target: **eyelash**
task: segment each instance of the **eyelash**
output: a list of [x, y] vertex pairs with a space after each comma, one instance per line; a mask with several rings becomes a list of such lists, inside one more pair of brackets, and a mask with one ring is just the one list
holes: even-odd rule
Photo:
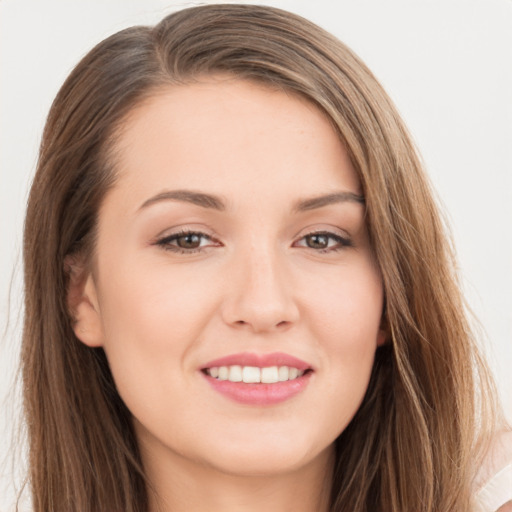
[[201, 247], [189, 249], [182, 248], [170, 243], [182, 237], [191, 236], [195, 236], [216, 242], [216, 240], [202, 232], [200, 232], [183, 230], [168, 236], [166, 236], [156, 241], [156, 244], [166, 250], [181, 254], [191, 254], [201, 252], [205, 247]]
[[338, 246], [317, 249], [310, 247], [306, 247], [322, 254], [326, 253], [337, 252], [344, 249], [348, 247], [353, 247], [352, 240], [346, 237], [333, 233], [326, 231], [313, 231], [313, 232], [306, 234], [298, 240], [304, 240], [308, 237], [312, 237], [316, 236], [325, 237], [336, 242]]
[[[180, 254], [192, 254], [202, 252], [206, 247], [199, 247], [188, 249], [179, 247], [171, 244], [180, 238], [188, 236], [195, 236], [218, 243], [215, 239], [201, 232], [183, 230], [168, 236], [166, 236], [156, 241], [155, 244], [161, 247], [165, 250]], [[348, 247], [353, 247], [352, 241], [348, 238], [326, 231], [315, 231], [305, 235], [299, 239], [299, 241], [304, 240], [308, 237], [319, 236], [327, 237], [328, 239], [333, 240], [337, 243], [337, 246], [318, 249], [310, 247], [305, 247], [322, 254], [328, 253], [337, 252]]]

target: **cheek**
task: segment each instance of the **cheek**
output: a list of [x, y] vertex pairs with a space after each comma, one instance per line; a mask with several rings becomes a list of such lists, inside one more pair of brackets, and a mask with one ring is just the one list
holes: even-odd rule
[[99, 298], [103, 317], [105, 321], [107, 344], [119, 336], [122, 331], [129, 339], [143, 343], [145, 350], [160, 344], [170, 347], [180, 345], [173, 340], [189, 339], [194, 328], [200, 329], [214, 300], [213, 287], [207, 285], [208, 281], [196, 273], [168, 268], [164, 265], [149, 264], [144, 261], [128, 261], [124, 262], [117, 260], [117, 265], [109, 269], [105, 264], [107, 279], [103, 279], [102, 293]]
[[316, 339], [320, 342], [328, 343], [332, 352], [345, 351], [349, 353], [363, 353], [368, 349], [375, 349], [382, 318], [383, 300], [383, 292], [379, 273], [370, 261], [357, 265], [342, 267], [331, 273], [324, 276], [317, 274], [306, 283], [302, 283], [301, 287], [309, 292], [303, 295], [304, 308], [309, 312], [304, 317], [310, 317], [311, 325], [316, 329], [320, 331]]
[[169, 389], [178, 375], [186, 374], [190, 354], [199, 340], [203, 328], [215, 306], [216, 299], [211, 286], [205, 287], [203, 278], [184, 272], [171, 272], [154, 265], [140, 264], [136, 261], [121, 261], [117, 258], [115, 266], [104, 266], [107, 279], [103, 279], [99, 298], [104, 330], [104, 348], [119, 392], [128, 406], [136, 401], [143, 402], [150, 401], [152, 396], [151, 389]]
[[[305, 307], [309, 310], [310, 327], [323, 358], [322, 365], [326, 370], [326, 402], [332, 407], [331, 416], [337, 426], [346, 426], [360, 405], [368, 386], [380, 333], [383, 303], [383, 291], [378, 271], [370, 263], [361, 267], [352, 267], [348, 272], [341, 268], [336, 279], [316, 280], [315, 293], [310, 293]], [[310, 283], [310, 291], [313, 292], [313, 283]]]

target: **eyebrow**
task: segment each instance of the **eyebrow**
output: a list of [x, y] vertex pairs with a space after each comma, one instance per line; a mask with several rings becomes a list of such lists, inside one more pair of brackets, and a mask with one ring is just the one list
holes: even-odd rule
[[164, 191], [150, 198], [143, 203], [139, 209], [140, 210], [158, 202], [170, 200], [176, 201], [187, 202], [202, 207], [222, 211], [226, 209], [225, 203], [220, 197], [204, 193], [188, 190], [174, 190], [172, 191]]
[[338, 203], [353, 202], [365, 205], [365, 201], [363, 196], [352, 192], [344, 191], [333, 193], [324, 195], [320, 195], [312, 198], [301, 200], [295, 203], [293, 210], [295, 212], [301, 212], [321, 208], [330, 205]]
[[[150, 198], [143, 203], [139, 209], [140, 210], [159, 202], [166, 201], [174, 201], [187, 202], [205, 208], [219, 211], [223, 211], [227, 208], [224, 200], [217, 196], [200, 192], [188, 190], [174, 190], [170, 191], [164, 191]], [[292, 209], [294, 213], [312, 210], [338, 203], [353, 202], [361, 204], [365, 204], [364, 197], [355, 193], [346, 191], [339, 192], [321, 195], [297, 201], [294, 205]]]

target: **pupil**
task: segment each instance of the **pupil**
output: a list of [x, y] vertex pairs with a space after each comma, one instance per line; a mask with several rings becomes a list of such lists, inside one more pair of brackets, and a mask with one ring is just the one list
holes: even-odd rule
[[309, 248], [326, 248], [328, 245], [328, 238], [326, 235], [316, 234], [308, 236], [308, 240], [307, 240]]
[[178, 245], [182, 248], [188, 248], [186, 249], [197, 248], [200, 244], [200, 238], [198, 235], [194, 234], [188, 234], [182, 236], [178, 238]]

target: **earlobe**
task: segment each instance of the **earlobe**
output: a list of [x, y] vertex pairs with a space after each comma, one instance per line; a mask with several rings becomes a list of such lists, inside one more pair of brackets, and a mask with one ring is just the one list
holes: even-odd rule
[[103, 346], [103, 329], [95, 282], [91, 272], [85, 271], [82, 266], [69, 258], [66, 258], [66, 269], [69, 277], [69, 281], [67, 293], [67, 301], [68, 307], [72, 320], [72, 327], [77, 338], [89, 347], [98, 347]]
[[387, 332], [384, 330], [380, 329], [378, 332], [377, 337], [377, 345], [378, 347], [382, 346], [386, 343], [387, 337]]
[[377, 336], [377, 346], [380, 347], [386, 344], [390, 337], [390, 328], [386, 312], [384, 312], [382, 316], [379, 330]]

